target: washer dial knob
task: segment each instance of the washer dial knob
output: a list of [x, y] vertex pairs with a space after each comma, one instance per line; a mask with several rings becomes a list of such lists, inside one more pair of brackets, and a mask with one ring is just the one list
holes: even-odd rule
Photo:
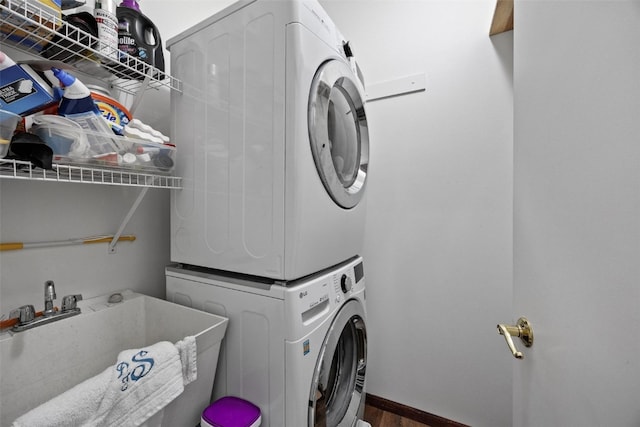
[[345, 274], [343, 274], [341, 278], [341, 288], [344, 294], [350, 291], [352, 287], [352, 281], [350, 277], [349, 277]]

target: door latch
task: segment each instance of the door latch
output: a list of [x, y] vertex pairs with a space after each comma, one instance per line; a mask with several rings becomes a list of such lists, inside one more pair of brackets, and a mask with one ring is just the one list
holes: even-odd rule
[[520, 317], [515, 325], [498, 324], [497, 327], [499, 334], [504, 336], [507, 345], [513, 356], [517, 359], [523, 359], [524, 357], [522, 352], [518, 351], [511, 337], [519, 337], [526, 347], [531, 347], [533, 344], [533, 330], [528, 320], [524, 317]]

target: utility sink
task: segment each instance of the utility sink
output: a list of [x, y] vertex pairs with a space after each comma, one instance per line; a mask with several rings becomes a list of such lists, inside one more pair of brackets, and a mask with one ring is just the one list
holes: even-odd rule
[[195, 336], [197, 348], [197, 380], [187, 385], [183, 393], [166, 407], [160, 426], [194, 426], [198, 424], [203, 409], [209, 404], [221, 342], [225, 335], [228, 319], [127, 290], [121, 292], [124, 301], [117, 303], [108, 303], [109, 295], [77, 302], [82, 314], [17, 333], [9, 332], [0, 333], [0, 426], [9, 426], [16, 418], [87, 379], [97, 375], [116, 362], [118, 354], [124, 350], [149, 346], [160, 341], [177, 342], [188, 336]]

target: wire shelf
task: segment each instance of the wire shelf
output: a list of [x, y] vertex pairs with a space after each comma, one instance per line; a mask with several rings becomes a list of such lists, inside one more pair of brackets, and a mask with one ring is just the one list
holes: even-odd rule
[[124, 92], [135, 95], [144, 82], [147, 88], [167, 87], [178, 92], [182, 92], [182, 82], [139, 59], [126, 54], [113, 47], [101, 45], [99, 39], [75, 26], [69, 24], [58, 15], [39, 5], [37, 0], [0, 0], [0, 15], [1, 21], [0, 42], [6, 42], [33, 56], [63, 63], [92, 76], [106, 81]]
[[69, 165], [53, 164], [53, 170], [46, 170], [33, 166], [30, 162], [10, 159], [0, 159], [0, 178], [65, 182], [72, 182], [124, 186], [175, 189], [181, 189], [181, 178], [179, 177], [137, 172], [117, 169], [106, 169]]

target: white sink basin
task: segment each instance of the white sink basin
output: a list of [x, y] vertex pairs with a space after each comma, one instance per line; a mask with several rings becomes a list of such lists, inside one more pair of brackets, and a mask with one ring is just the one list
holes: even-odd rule
[[186, 386], [184, 392], [166, 408], [161, 426], [194, 426], [198, 424], [202, 410], [209, 404], [221, 341], [225, 335], [228, 319], [129, 291], [122, 291], [124, 302], [109, 304], [107, 295], [78, 302], [82, 314], [17, 333], [3, 333], [0, 338], [0, 426], [8, 426], [21, 415], [89, 378], [95, 376], [114, 364], [120, 351], [148, 346], [161, 341], [177, 342], [188, 336], [195, 336], [197, 347], [197, 380]]

